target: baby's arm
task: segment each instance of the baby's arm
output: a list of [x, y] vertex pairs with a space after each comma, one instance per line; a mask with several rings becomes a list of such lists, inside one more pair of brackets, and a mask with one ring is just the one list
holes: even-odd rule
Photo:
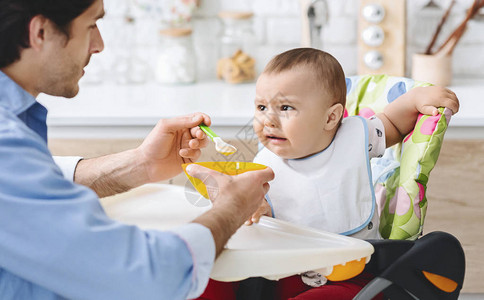
[[453, 114], [457, 113], [459, 106], [459, 102], [455, 94], [448, 89], [435, 86], [418, 87], [411, 90], [396, 99], [385, 107], [384, 112], [377, 115], [382, 122], [385, 128], [386, 146], [389, 147], [401, 141], [414, 127], [418, 117], [419, 113], [436, 116], [438, 113], [437, 107], [446, 107], [452, 110]]
[[258, 223], [260, 219], [260, 217], [264, 215], [267, 216], [272, 217], [272, 210], [269, 204], [265, 198], [262, 202], [262, 203], [255, 213], [252, 215], [250, 219], [245, 222], [245, 225], [250, 225], [254, 223]]

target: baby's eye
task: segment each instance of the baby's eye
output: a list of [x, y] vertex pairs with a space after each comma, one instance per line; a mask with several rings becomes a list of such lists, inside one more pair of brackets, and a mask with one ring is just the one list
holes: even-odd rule
[[257, 105], [257, 109], [260, 111], [264, 111], [267, 110], [266, 106], [264, 105]]
[[291, 106], [287, 105], [282, 105], [281, 108], [282, 111], [287, 111], [295, 109]]

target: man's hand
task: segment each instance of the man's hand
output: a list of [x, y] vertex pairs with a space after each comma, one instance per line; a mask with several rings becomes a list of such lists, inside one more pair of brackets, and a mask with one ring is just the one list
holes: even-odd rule
[[140, 155], [141, 163], [144, 167], [148, 178], [148, 182], [155, 182], [168, 179], [178, 174], [182, 171], [181, 164], [196, 161], [201, 154], [200, 149], [206, 146], [208, 141], [206, 135], [198, 126], [202, 123], [210, 126], [211, 122], [210, 118], [206, 114], [200, 113], [195, 113], [190, 115], [167, 119], [160, 120], [155, 127], [141, 145], [136, 149]]
[[143, 184], [169, 179], [182, 171], [181, 164], [197, 160], [201, 153], [200, 148], [205, 147], [207, 143], [206, 134], [197, 126], [202, 123], [210, 126], [211, 120], [207, 115], [199, 113], [170, 119], [161, 120], [138, 148], [96, 158], [81, 160], [77, 165], [74, 178], [75, 182], [89, 187], [95, 191], [99, 197], [104, 197], [127, 191]]
[[268, 181], [271, 181], [274, 177], [273, 169], [267, 168], [261, 170], [253, 171], [249, 171], [239, 175], [231, 176], [194, 164], [187, 166], [187, 172], [192, 176], [202, 180], [205, 184], [210, 197], [213, 203], [213, 208], [203, 215], [195, 219], [194, 222], [202, 224], [211, 230], [216, 244], [217, 254], [219, 254], [230, 237], [259, 207], [269, 189]]

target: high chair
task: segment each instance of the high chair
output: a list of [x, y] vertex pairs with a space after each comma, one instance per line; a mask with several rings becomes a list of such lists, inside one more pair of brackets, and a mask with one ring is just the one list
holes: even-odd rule
[[[385, 240], [376, 240], [370, 241], [375, 248], [375, 252], [365, 270], [377, 276], [354, 299], [370, 299], [383, 290], [386, 297], [393, 299], [457, 299], [463, 283], [465, 267], [464, 253], [458, 240], [449, 234], [441, 232], [434, 232], [421, 237], [427, 208], [426, 189], [430, 172], [435, 165], [440, 151], [444, 135], [451, 117], [451, 110], [441, 108], [439, 116], [426, 116], [420, 115], [413, 131], [404, 138], [403, 142], [388, 149], [383, 157], [372, 159], [372, 172], [377, 204], [380, 215], [380, 233]], [[359, 115], [367, 118], [383, 110], [384, 106], [412, 88], [431, 85], [406, 78], [381, 75], [346, 77], [347, 89], [347, 100], [345, 116]]]

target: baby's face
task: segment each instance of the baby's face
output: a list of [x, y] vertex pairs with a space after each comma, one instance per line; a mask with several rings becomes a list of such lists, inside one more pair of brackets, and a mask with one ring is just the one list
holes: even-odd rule
[[323, 150], [327, 145], [328, 139], [332, 139], [324, 128], [327, 112], [330, 105], [330, 100], [328, 95], [316, 81], [315, 77], [309, 72], [302, 70], [291, 70], [276, 74], [262, 74], [259, 78], [256, 85], [255, 114], [253, 124], [254, 130], [260, 142], [271, 151], [282, 158], [289, 159], [302, 158]]

